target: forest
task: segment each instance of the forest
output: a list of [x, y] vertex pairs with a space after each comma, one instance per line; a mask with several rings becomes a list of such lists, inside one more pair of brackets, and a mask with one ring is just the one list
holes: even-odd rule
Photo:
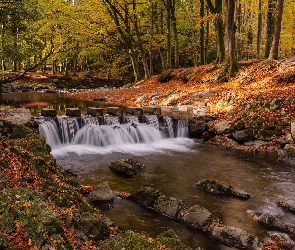
[[168, 69], [175, 69], [213, 63], [225, 63], [225, 73], [231, 74], [237, 70], [239, 61], [249, 59], [274, 59], [294, 54], [295, 18], [294, 4], [292, 0], [203, 0], [197, 1], [185, 0], [52, 0], [0, 0], [0, 18], [1, 26], [0, 41], [1, 71], [24, 72], [37, 69], [41, 71], [53, 74], [59, 73], [66, 76], [79, 73], [93, 72], [108, 79], [113, 78], [129, 78], [134, 82], [144, 79]]

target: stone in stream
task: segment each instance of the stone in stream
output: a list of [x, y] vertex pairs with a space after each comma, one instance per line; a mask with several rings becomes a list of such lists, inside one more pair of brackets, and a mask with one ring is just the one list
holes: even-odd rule
[[88, 197], [91, 202], [109, 202], [113, 200], [114, 199], [114, 195], [107, 182], [103, 182], [95, 187], [94, 190], [89, 193]]
[[258, 238], [238, 228], [230, 227], [224, 225], [211, 213], [207, 209], [197, 205], [187, 209], [184, 203], [180, 200], [173, 197], [166, 197], [157, 190], [150, 187], [145, 187], [137, 191], [128, 198], [147, 208], [153, 209], [162, 214], [182, 222], [195, 229], [198, 229], [209, 233], [214, 238], [220, 241], [222, 244], [243, 249], [256, 249], [254, 248], [260, 245]]
[[218, 193], [225, 194], [235, 196], [244, 199], [248, 199], [250, 198], [250, 194], [249, 194], [243, 190], [240, 189], [232, 186], [226, 183], [217, 181], [216, 180], [206, 179], [205, 180], [199, 181], [196, 185], [200, 188], [212, 193], [215, 193], [220, 194]]
[[121, 160], [113, 161], [112, 161], [110, 166], [108, 167], [112, 170], [119, 175], [126, 177], [131, 177], [138, 173], [137, 172], [132, 164], [134, 164], [136, 163], [131, 161], [133, 160], [127, 159], [119, 159]]
[[254, 236], [239, 228], [230, 227], [216, 224], [212, 229], [211, 233], [213, 237], [213, 238], [217, 239], [222, 243], [226, 245], [235, 247], [241, 249], [254, 249], [260, 245], [258, 238]]
[[290, 212], [295, 213], [295, 200], [282, 201], [282, 200], [278, 202], [278, 206], [279, 206]]
[[295, 234], [295, 225], [288, 222], [286, 222], [273, 215], [269, 213], [265, 213], [261, 215], [258, 220], [261, 224], [269, 228], [273, 228], [279, 230], [283, 232]]
[[210, 212], [205, 208], [202, 207], [198, 205], [195, 205], [187, 210], [183, 213], [181, 218], [179, 219], [181, 220], [185, 223], [191, 227], [198, 229], [202, 229], [203, 231], [207, 231], [210, 226], [213, 222], [217, 222], [220, 220], [217, 218]]

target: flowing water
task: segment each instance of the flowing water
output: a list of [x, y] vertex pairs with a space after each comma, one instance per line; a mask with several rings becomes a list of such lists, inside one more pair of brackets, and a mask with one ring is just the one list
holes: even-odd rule
[[[79, 182], [84, 185], [96, 185], [106, 180], [114, 192], [124, 191], [132, 193], [141, 188], [147, 186], [154, 187], [167, 196], [172, 196], [183, 200], [188, 207], [198, 204], [206, 208], [221, 220], [225, 225], [241, 228], [255, 235], [262, 241], [270, 234], [248, 215], [249, 210], [258, 213], [271, 212], [290, 222], [295, 223], [295, 216], [283, 210], [276, 205], [279, 200], [295, 199], [295, 177], [294, 168], [278, 164], [276, 155], [263, 153], [254, 154], [231, 150], [227, 150], [219, 147], [200, 143], [192, 139], [186, 138], [187, 132], [186, 120], [179, 121], [176, 129], [172, 127], [172, 122], [168, 117], [163, 119], [165, 124], [160, 124], [155, 117], [146, 117], [144, 123], [140, 125], [136, 117], [125, 117], [123, 125], [118, 123], [115, 118], [106, 117], [102, 120], [85, 117], [79, 121], [61, 116], [57, 119], [41, 122], [40, 132], [46, 136], [48, 142], [52, 147], [52, 154], [60, 165], [75, 172], [79, 175]], [[138, 232], [144, 232], [153, 237], [171, 228], [177, 233], [184, 242], [194, 248], [199, 246], [208, 249], [227, 249], [202, 232], [194, 230], [183, 224], [134, 204], [130, 201], [116, 197], [112, 204], [103, 204], [98, 207], [111, 219], [123, 227]], [[248, 200], [242, 200], [231, 197], [209, 194], [197, 188], [196, 183], [201, 180], [210, 178], [229, 183], [247, 191], [252, 197]], [[109, 168], [110, 162], [121, 158], [132, 158], [145, 165], [145, 168], [138, 170], [138, 174], [131, 178], [125, 179], [114, 174]]]

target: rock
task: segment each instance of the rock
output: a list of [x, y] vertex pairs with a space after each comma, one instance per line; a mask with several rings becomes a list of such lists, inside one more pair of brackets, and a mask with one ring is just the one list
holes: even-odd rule
[[172, 218], [177, 218], [179, 214], [180, 214], [184, 211], [185, 207], [184, 203], [180, 200], [177, 199], [173, 197], [160, 196], [154, 205], [155, 210], [161, 213], [162, 214]]
[[41, 110], [41, 116], [50, 117], [56, 117], [57, 115], [57, 111], [55, 109], [43, 108]]
[[192, 123], [189, 127], [190, 131], [189, 129], [190, 134], [194, 137], [198, 137], [202, 136], [202, 135], [206, 129], [206, 125], [207, 125], [205, 121], [203, 120], [196, 120], [198, 121], [193, 121], [193, 125]]
[[288, 132], [285, 136], [285, 139], [287, 143], [292, 144], [294, 143], [294, 140], [291, 134], [289, 133]]
[[123, 115], [123, 111], [122, 108], [116, 107], [107, 107], [107, 114], [111, 115], [112, 116], [117, 116], [119, 117]]
[[241, 249], [253, 249], [258, 246], [260, 244], [257, 238], [257, 237], [254, 236], [241, 229], [222, 225], [217, 225], [215, 226], [214, 226], [211, 232], [213, 238], [217, 239], [221, 242], [226, 245], [235, 247]]
[[67, 108], [66, 111], [66, 115], [70, 117], [81, 117], [81, 109], [77, 108]]
[[279, 151], [279, 155], [278, 161], [280, 161], [286, 164], [293, 166], [295, 166], [295, 147], [289, 144], [288, 144], [284, 147], [283, 151]]
[[137, 172], [132, 165], [128, 163], [128, 161], [121, 159], [122, 160], [118, 160], [110, 163], [112, 164], [108, 167], [116, 173], [122, 176], [127, 177], [131, 177], [138, 173]]
[[92, 202], [109, 202], [113, 200], [114, 198], [113, 192], [112, 191], [109, 186], [107, 182], [103, 182], [95, 187], [93, 191], [88, 195], [89, 200]]
[[284, 232], [294, 234], [295, 232], [295, 225], [288, 222], [285, 222], [274, 215], [273, 215], [269, 213], [265, 213], [261, 215], [258, 220], [261, 224], [269, 228], [272, 228], [277, 229]]
[[102, 108], [92, 107], [88, 107], [87, 112], [87, 114], [92, 116], [94, 117], [103, 116], [103, 110]]
[[245, 191], [238, 188], [236, 188], [226, 183], [217, 181], [216, 180], [204, 179], [206, 180], [199, 181], [196, 185], [200, 188], [212, 193], [220, 194], [225, 194], [234, 196], [245, 199], [249, 199], [250, 197], [250, 195], [246, 192]]
[[206, 141], [210, 140], [215, 137], [215, 133], [211, 131], [205, 131], [202, 136], [202, 138], [205, 142]]
[[153, 188], [149, 187], [145, 187], [145, 188], [140, 189], [130, 196], [130, 199], [146, 207], [150, 208], [154, 208], [154, 205], [160, 196], [163, 196], [159, 191]]
[[234, 130], [233, 122], [231, 121], [224, 121], [220, 122], [216, 124], [215, 123], [214, 129], [216, 133], [217, 134], [219, 135], [224, 134], [228, 134], [233, 132]]
[[8, 108], [3, 108], [5, 109], [0, 109], [0, 120], [2, 120], [10, 122], [13, 124], [17, 124], [17, 125], [21, 124], [25, 124], [30, 122], [32, 117], [31, 113], [29, 109], [21, 108], [16, 108], [12, 109]]
[[206, 231], [207, 231], [210, 225], [214, 222], [220, 221], [217, 218], [205, 208], [202, 207], [198, 205], [196, 205], [190, 208], [186, 211], [184, 213], [180, 219], [181, 220], [188, 225], [196, 229], [200, 229]]
[[198, 109], [194, 109], [193, 114], [194, 117], [206, 117], [208, 113], [208, 110], [205, 108], [196, 108]]
[[295, 213], [295, 200], [288, 200], [286, 201], [280, 201], [279, 200], [278, 205], [281, 207], [290, 212]]
[[233, 139], [238, 142], [241, 143], [248, 142], [246, 141], [251, 141], [252, 137], [251, 139], [251, 136], [250, 136], [243, 131], [236, 131], [233, 135]]

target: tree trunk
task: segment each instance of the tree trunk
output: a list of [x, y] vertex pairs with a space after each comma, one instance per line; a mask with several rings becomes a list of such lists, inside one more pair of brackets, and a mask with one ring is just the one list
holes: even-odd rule
[[166, 6], [167, 12], [167, 68], [170, 69], [171, 69], [172, 55], [171, 37], [171, 4], [170, 4], [172, 0], [168, 0], [167, 3], [167, 8]]
[[217, 48], [216, 63], [222, 63], [224, 60], [225, 56], [224, 37], [224, 27], [222, 15], [222, 0], [215, 0], [215, 8], [213, 5], [211, 1], [212, 0], [206, 0], [208, 6], [212, 14], [216, 14], [217, 18], [215, 20], [215, 27], [217, 34]]
[[281, 29], [281, 25], [282, 21], [283, 13], [284, 0], [278, 0], [277, 8], [277, 12], [276, 21], [272, 45], [269, 57], [270, 60], [277, 60], [278, 58], [278, 50], [280, 37]]
[[2, 50], [1, 59], [1, 71], [5, 71], [6, 70], [5, 63], [4, 51], [5, 49], [4, 33], [4, 23], [2, 23], [1, 28], [1, 52]]
[[200, 19], [201, 17], [200, 24], [200, 64], [203, 65], [204, 65], [205, 61], [205, 47], [204, 40], [205, 42], [204, 35], [205, 37], [204, 20], [205, 13], [204, 8], [204, 0], [200, 0]]
[[172, 26], [174, 37], [174, 68], [179, 68], [179, 46], [178, 39], [177, 22], [175, 13], [176, 9], [176, 4], [175, 0], [172, 0], [171, 3], [171, 16]]
[[274, 13], [277, 0], [268, 0], [268, 6], [267, 17], [266, 40], [265, 54], [265, 58], [268, 58], [269, 56], [270, 51], [273, 38], [275, 22], [275, 17]]
[[225, 25], [225, 62], [224, 73], [227, 74], [228, 72], [228, 76], [232, 76], [234, 72], [238, 71], [238, 66], [236, 54], [235, 37], [235, 32], [236, 28], [235, 21], [235, 0], [226, 0], [225, 2], [226, 6]]
[[260, 58], [260, 51], [261, 43], [262, 27], [262, 0], [259, 0], [258, 7], [258, 22], [257, 39], [257, 58]]

